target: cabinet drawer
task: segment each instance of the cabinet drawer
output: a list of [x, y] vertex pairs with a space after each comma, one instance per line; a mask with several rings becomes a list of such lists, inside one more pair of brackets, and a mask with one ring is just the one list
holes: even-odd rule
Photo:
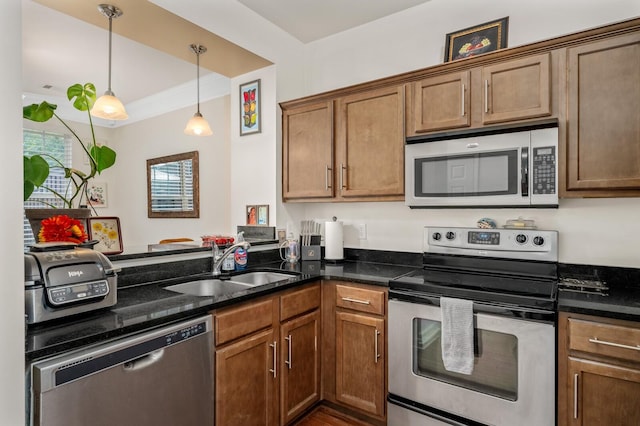
[[283, 321], [301, 314], [319, 308], [321, 297], [319, 284], [315, 284], [313, 285], [284, 295], [280, 297], [280, 320]]
[[273, 299], [269, 299], [262, 301], [245, 304], [239, 307], [233, 307], [221, 310], [215, 313], [215, 337], [216, 345], [220, 345], [231, 341], [241, 337], [272, 326], [275, 312], [277, 308]]
[[569, 346], [571, 350], [575, 350], [632, 361], [640, 362], [640, 328], [636, 328], [625, 326], [599, 323], [574, 319], [569, 319]]
[[385, 294], [384, 290], [376, 290], [364, 288], [341, 285], [336, 285], [336, 306], [338, 307], [350, 309], [362, 312], [372, 313], [382, 315], [385, 313]]

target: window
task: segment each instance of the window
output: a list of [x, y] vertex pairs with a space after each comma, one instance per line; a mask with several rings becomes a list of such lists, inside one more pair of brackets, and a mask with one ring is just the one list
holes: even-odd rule
[[[69, 138], [64, 135], [46, 132], [23, 129], [23, 153], [27, 156], [31, 156], [35, 154], [46, 153], [54, 157], [67, 167], [71, 166], [72, 157], [71, 150], [71, 142]], [[51, 205], [59, 207], [63, 207], [63, 203], [47, 190], [41, 187], [35, 189], [29, 200], [24, 202], [24, 207], [29, 208], [39, 208]], [[44, 185], [60, 193], [64, 194], [68, 185], [68, 179], [65, 178], [64, 170], [59, 167], [52, 159], [45, 157], [51, 167], [49, 176]], [[28, 220], [24, 217], [24, 237], [25, 247], [35, 242]]]

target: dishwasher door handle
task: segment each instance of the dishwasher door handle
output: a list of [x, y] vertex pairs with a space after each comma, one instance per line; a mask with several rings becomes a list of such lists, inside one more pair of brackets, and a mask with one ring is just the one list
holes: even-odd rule
[[127, 362], [123, 364], [124, 370], [132, 372], [136, 371], [141, 370], [157, 362], [161, 359], [164, 354], [164, 348], [149, 353], [133, 360]]

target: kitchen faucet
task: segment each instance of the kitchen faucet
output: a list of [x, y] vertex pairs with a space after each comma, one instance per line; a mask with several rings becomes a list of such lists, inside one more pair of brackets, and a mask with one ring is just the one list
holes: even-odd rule
[[219, 248], [214, 241], [212, 248], [213, 252], [213, 259], [212, 276], [217, 277], [221, 275], [221, 268], [224, 261], [227, 257], [233, 254], [236, 249], [241, 247], [245, 250], [248, 250], [250, 247], [250, 243], [246, 241], [242, 241], [234, 244], [229, 247], [221, 254]]

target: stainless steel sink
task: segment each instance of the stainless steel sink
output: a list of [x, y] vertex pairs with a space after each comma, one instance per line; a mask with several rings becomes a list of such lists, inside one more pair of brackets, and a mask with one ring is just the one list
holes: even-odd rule
[[293, 275], [275, 272], [247, 272], [247, 273], [236, 275], [224, 280], [212, 278], [196, 280], [164, 287], [168, 290], [180, 293], [206, 297], [229, 295], [235, 293], [246, 290], [250, 288], [287, 280], [294, 277]]
[[233, 282], [228, 280], [210, 279], [200, 279], [202, 280], [191, 281], [166, 287], [164, 289], [180, 293], [198, 296], [221, 296], [244, 291], [251, 287], [250, 285]]
[[289, 274], [274, 272], [249, 272], [240, 275], [232, 276], [230, 280], [233, 282], [242, 283], [246, 285], [255, 286], [263, 285], [286, 280], [287, 280], [295, 276]]

